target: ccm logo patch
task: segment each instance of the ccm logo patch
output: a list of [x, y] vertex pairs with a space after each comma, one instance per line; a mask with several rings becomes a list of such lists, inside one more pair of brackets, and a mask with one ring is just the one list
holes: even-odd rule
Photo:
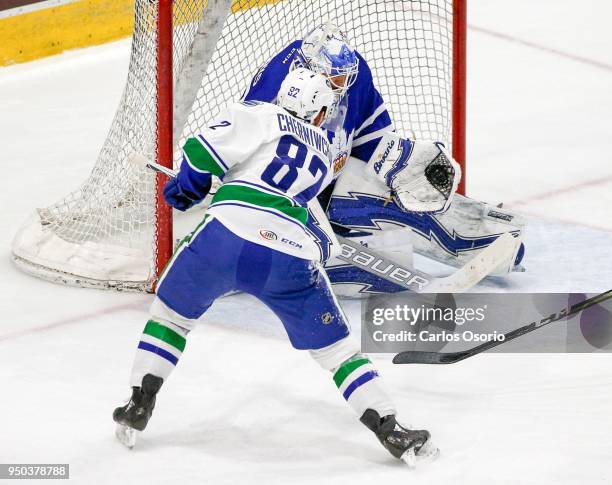
[[279, 238], [278, 237], [274, 232], [267, 230], [262, 229], [262, 230], [259, 231], [261, 237], [267, 240], [276, 240]]
[[281, 242], [289, 245], [298, 249], [302, 249], [303, 247], [302, 245], [294, 241], [290, 240], [286, 238], [283, 238], [282, 237]]

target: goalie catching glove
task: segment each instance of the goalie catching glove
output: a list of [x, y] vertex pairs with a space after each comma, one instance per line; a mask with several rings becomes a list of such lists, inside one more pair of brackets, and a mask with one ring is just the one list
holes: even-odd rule
[[404, 211], [424, 213], [439, 213], [447, 210], [458, 185], [461, 175], [461, 169], [448, 152], [442, 143], [430, 141], [414, 141], [407, 139], [403, 139], [395, 133], [388, 132], [382, 138], [368, 165], [377, 177], [390, 188], [397, 204]]

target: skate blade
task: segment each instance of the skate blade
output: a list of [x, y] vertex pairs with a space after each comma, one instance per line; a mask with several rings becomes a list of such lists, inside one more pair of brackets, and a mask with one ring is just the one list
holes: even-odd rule
[[133, 428], [126, 425], [121, 424], [117, 424], [115, 435], [120, 443], [127, 447], [127, 448], [131, 449], [135, 446], [137, 438], [139, 432]]
[[439, 456], [440, 452], [438, 448], [429, 439], [419, 450], [417, 454], [413, 448], [408, 450], [401, 456], [401, 460], [405, 462], [410, 469], [414, 469], [418, 466], [434, 461]]

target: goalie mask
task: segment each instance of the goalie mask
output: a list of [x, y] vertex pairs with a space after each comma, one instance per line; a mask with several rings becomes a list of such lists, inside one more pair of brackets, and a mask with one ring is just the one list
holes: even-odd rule
[[316, 72], [323, 74], [328, 77], [337, 96], [340, 100], [357, 79], [359, 60], [354, 49], [349, 43], [347, 36], [334, 23], [328, 22], [314, 29], [302, 40], [301, 55], [304, 66]]
[[318, 121], [318, 126], [323, 124], [330, 112], [335, 101], [335, 97], [332, 88], [328, 79], [324, 76], [304, 68], [299, 68], [290, 72], [283, 82], [278, 93], [277, 100], [277, 104], [294, 116], [306, 122], [313, 123], [321, 111], [324, 110], [324, 115], [322, 119]]

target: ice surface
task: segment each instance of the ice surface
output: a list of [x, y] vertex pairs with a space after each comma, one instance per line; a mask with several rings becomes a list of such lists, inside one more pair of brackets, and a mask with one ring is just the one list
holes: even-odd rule
[[[612, 359], [611, 355], [487, 354], [450, 367], [394, 366], [385, 357], [376, 360], [406, 422], [430, 429], [443, 454], [437, 462], [414, 472], [393, 461], [347, 408], [329, 376], [305, 354], [291, 349], [277, 320], [253, 298], [241, 295], [219, 300], [192, 335], [178, 370], [162, 391], [153, 420], [134, 450], [128, 451], [115, 441], [111, 410], [128, 396], [127, 380], [135, 345], [146, 319], [151, 296], [67, 288], [36, 280], [17, 271], [9, 261], [11, 236], [34, 207], [44, 207], [77, 186], [88, 174], [111, 120], [123, 86], [129, 53], [129, 42], [123, 41], [0, 70], [0, 132], [3, 178], [0, 242], [5, 251], [0, 263], [2, 275], [0, 345], [0, 463], [70, 463], [72, 483], [179, 484], [364, 483], [406, 482], [427, 484], [484, 483], [609, 483], [612, 452]], [[472, 197], [509, 203], [509, 207], [531, 216], [526, 234], [528, 272], [486, 281], [480, 288], [489, 291], [567, 291], [598, 292], [612, 287], [612, 165], [609, 158], [612, 141], [612, 70], [471, 29], [469, 38], [468, 189]], [[612, 66], [612, 38], [608, 26], [612, 5], [603, 0], [593, 0], [584, 8], [567, 0], [470, 2], [471, 25]], [[355, 328], [359, 325], [359, 302], [343, 303]]]

